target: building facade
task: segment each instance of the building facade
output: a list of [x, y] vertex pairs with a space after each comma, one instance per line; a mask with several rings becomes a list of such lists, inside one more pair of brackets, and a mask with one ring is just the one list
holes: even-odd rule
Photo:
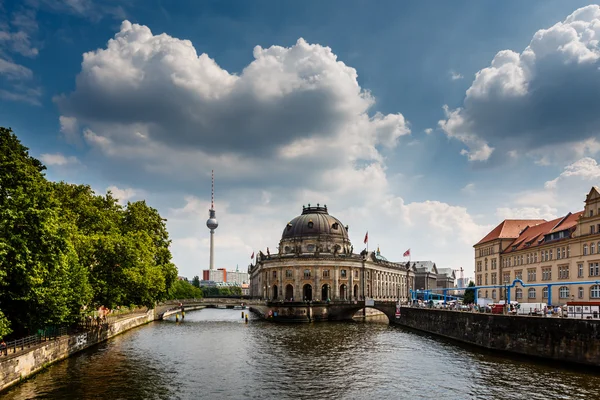
[[252, 297], [275, 301], [347, 301], [364, 299], [408, 301], [410, 290], [414, 288], [414, 271], [404, 263], [396, 263], [388, 261], [378, 252], [355, 254], [354, 249], [348, 237], [348, 226], [344, 226], [338, 219], [328, 214], [327, 206], [303, 207], [302, 214], [293, 219], [284, 227], [277, 254], [259, 252], [256, 264], [250, 266], [250, 293]]
[[526, 285], [518, 283], [514, 287], [484, 288], [479, 290], [479, 296], [489, 298], [495, 301], [506, 299], [509, 291], [511, 300], [522, 302], [543, 303], [562, 305], [569, 301], [600, 301], [600, 190], [594, 186], [586, 196], [584, 210], [549, 221], [543, 220], [505, 220], [475, 245], [475, 277], [477, 286], [500, 285], [511, 285], [516, 278]]

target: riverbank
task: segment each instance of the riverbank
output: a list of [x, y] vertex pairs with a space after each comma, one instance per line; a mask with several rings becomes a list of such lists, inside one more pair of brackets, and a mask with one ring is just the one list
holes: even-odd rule
[[585, 365], [600, 366], [600, 321], [562, 318], [549, 318], [518, 316], [511, 316], [407, 307], [401, 307], [401, 317], [393, 322], [406, 327], [489, 349]]
[[149, 309], [146, 313], [138, 314], [118, 320], [113, 323], [98, 326], [89, 331], [62, 337], [45, 343], [34, 348], [30, 351], [14, 355], [2, 356], [0, 360], [0, 392], [42, 370], [55, 362], [65, 359], [73, 354], [134, 328], [144, 325], [155, 320], [155, 309]]

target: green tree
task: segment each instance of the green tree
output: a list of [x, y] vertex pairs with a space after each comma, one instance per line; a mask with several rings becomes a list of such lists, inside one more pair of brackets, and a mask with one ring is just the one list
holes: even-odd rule
[[10, 323], [8, 320], [0, 310], [0, 339], [1, 339], [12, 332], [12, 330], [10, 327]]
[[[470, 304], [475, 302], [475, 289], [466, 289], [465, 292], [463, 299], [463, 304]], [[468, 285], [468, 287], [474, 287], [475, 283], [471, 280]]]
[[73, 321], [77, 316], [88, 292], [86, 275], [78, 262], [77, 256], [68, 238], [73, 226], [60, 218], [59, 203], [53, 194], [52, 187], [42, 174], [45, 168], [40, 161], [30, 156], [26, 147], [22, 145], [10, 129], [0, 128], [0, 305], [16, 334], [22, 334], [48, 324], [55, 324]]
[[174, 299], [183, 299], [202, 298], [203, 294], [202, 290], [194, 286], [186, 280], [176, 280], [171, 289], [169, 298]]
[[191, 283], [194, 287], [199, 288], [200, 288], [200, 281], [199, 276], [194, 276], [194, 277]]

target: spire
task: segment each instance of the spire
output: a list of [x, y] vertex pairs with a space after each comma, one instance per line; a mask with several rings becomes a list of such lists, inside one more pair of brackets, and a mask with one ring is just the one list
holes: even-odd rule
[[211, 170], [211, 209], [214, 209], [214, 170]]

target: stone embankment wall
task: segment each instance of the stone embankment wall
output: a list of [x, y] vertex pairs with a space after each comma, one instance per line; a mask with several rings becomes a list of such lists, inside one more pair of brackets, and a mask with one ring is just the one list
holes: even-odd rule
[[401, 307], [401, 317], [394, 321], [400, 325], [491, 349], [582, 364], [600, 366], [600, 321], [572, 319], [498, 315], [430, 309]]
[[77, 352], [131, 329], [155, 320], [154, 310], [152, 309], [146, 313], [119, 320], [111, 324], [98, 327], [91, 331], [64, 337], [48, 342], [32, 350], [16, 356], [0, 356], [0, 391], [24, 379], [55, 362], [64, 359]]

